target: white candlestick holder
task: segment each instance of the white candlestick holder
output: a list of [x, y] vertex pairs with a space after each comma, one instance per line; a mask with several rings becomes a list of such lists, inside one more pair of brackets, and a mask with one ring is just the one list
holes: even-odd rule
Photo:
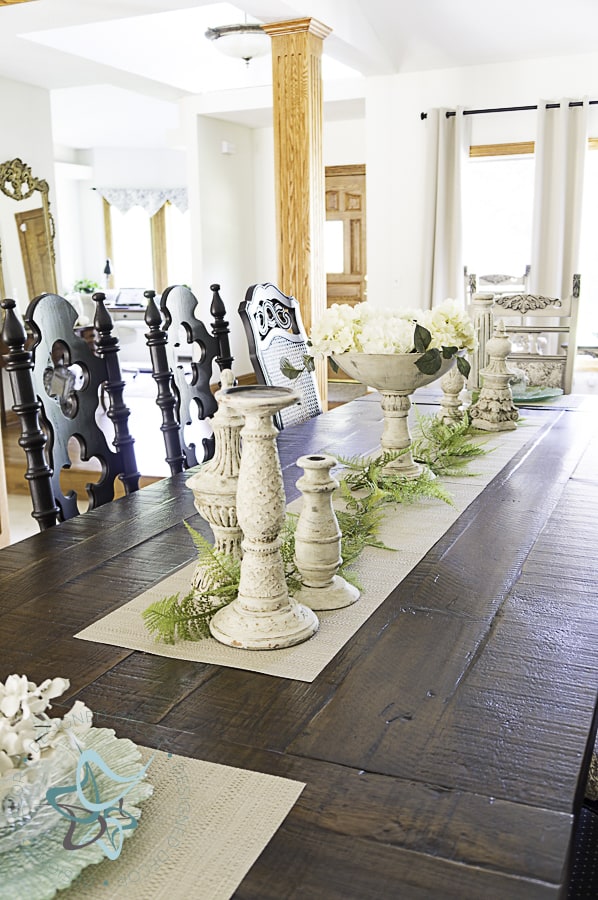
[[244, 649], [269, 650], [292, 646], [310, 638], [318, 629], [318, 618], [312, 610], [289, 597], [280, 549], [281, 543], [280, 533], [284, 523], [286, 505], [283, 480], [276, 444], [277, 431], [272, 420], [274, 414], [299, 400], [296, 392], [282, 387], [251, 385], [221, 391], [221, 400], [246, 420], [241, 432], [242, 448], [237, 497], [237, 518], [243, 533], [240, 584], [237, 598], [216, 613], [210, 621], [210, 630], [214, 638], [227, 645]]
[[301, 456], [297, 461], [297, 465], [304, 470], [304, 474], [296, 483], [304, 496], [295, 534], [295, 560], [303, 585], [294, 598], [314, 610], [331, 610], [346, 607], [358, 600], [360, 591], [337, 574], [342, 562], [341, 549], [341, 532], [332, 503], [332, 496], [340, 483], [329, 474], [338, 461], [330, 455]]

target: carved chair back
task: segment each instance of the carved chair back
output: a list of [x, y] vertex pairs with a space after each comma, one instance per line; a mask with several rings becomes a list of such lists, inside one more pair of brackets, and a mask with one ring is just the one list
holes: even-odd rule
[[512, 350], [508, 358], [511, 363], [525, 372], [529, 386], [555, 387], [563, 389], [566, 394], [571, 392], [577, 343], [577, 326], [580, 290], [580, 275], [575, 274], [570, 295], [564, 298], [559, 298], [527, 293], [494, 293], [492, 309], [493, 319], [502, 319], [512, 343]]
[[[214, 360], [221, 371], [231, 368], [233, 360], [230, 352], [229, 331], [225, 307], [220, 295], [220, 285], [212, 284], [211, 321], [211, 334], [196, 314], [199, 302], [187, 287], [180, 285], [170, 286], [162, 293], [159, 310], [156, 304], [154, 291], [144, 292], [148, 302], [145, 318], [149, 330], [145, 335], [151, 356], [153, 377], [157, 385], [157, 403], [162, 413], [162, 429], [166, 450], [166, 459], [173, 474], [210, 459], [214, 452], [214, 439], [208, 422], [218, 407], [210, 386]], [[193, 427], [199, 432], [199, 423], [205, 422], [205, 433], [201, 439], [201, 452], [196, 441], [188, 440], [184, 431]]]
[[486, 292], [496, 294], [522, 292], [528, 292], [531, 266], [527, 265], [524, 273], [519, 275], [499, 274], [488, 274], [479, 276], [469, 272], [467, 265], [465, 269], [465, 288], [466, 304], [471, 304], [474, 294]]
[[[132, 438], [128, 428], [129, 409], [124, 405], [122, 380], [118, 358], [119, 344], [112, 332], [112, 321], [105, 307], [103, 293], [93, 294], [96, 305], [94, 324], [97, 336], [94, 348], [74, 331], [78, 313], [68, 301], [54, 293], [37, 296], [28, 306], [24, 319], [32, 338], [30, 342], [14, 301], [9, 299], [2, 302], [5, 313], [3, 336], [9, 352], [5, 357], [14, 399], [13, 409], [19, 416], [21, 427], [20, 443], [27, 456], [27, 478], [33, 502], [33, 515], [42, 530], [79, 513], [76, 491], [63, 492], [60, 475], [71, 467], [69, 443], [73, 438], [79, 445], [82, 460], [97, 458], [101, 466], [99, 481], [86, 485], [89, 510], [114, 499], [115, 479], [121, 479], [126, 494], [138, 490], [139, 480]], [[102, 410], [106, 396], [109, 408]]]
[[300, 402], [281, 411], [276, 417], [277, 425], [281, 428], [305, 421], [318, 415], [323, 411], [317, 382], [313, 373], [305, 371], [293, 382], [281, 372], [281, 360], [286, 357], [294, 368], [301, 370], [304, 366], [303, 357], [308, 353], [307, 336], [302, 322], [299, 305], [296, 299], [285, 295], [272, 283], [251, 285], [246, 292], [245, 300], [239, 305], [239, 313], [243, 322], [248, 342], [250, 356], [258, 383], [262, 384], [295, 388], [301, 396]]

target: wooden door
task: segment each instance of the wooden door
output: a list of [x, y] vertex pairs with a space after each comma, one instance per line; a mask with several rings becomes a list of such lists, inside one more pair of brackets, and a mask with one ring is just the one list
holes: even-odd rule
[[[353, 305], [366, 299], [366, 200], [365, 165], [326, 167], [325, 187], [326, 209], [326, 232], [327, 306], [337, 303], [347, 303]], [[328, 375], [330, 380], [349, 380], [340, 372], [335, 374], [329, 365]]]
[[327, 266], [327, 305], [334, 303], [358, 303], [365, 299], [366, 253], [366, 208], [365, 165], [326, 167], [326, 244]]
[[42, 207], [15, 214], [28, 293], [30, 300], [42, 293], [54, 291], [54, 271], [48, 239], [45, 213]]

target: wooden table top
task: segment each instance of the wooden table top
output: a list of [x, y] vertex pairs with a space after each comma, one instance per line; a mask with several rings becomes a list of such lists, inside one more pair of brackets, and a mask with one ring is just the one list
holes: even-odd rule
[[[566, 886], [568, 849], [594, 737], [598, 674], [595, 560], [598, 543], [598, 475], [587, 462], [596, 451], [595, 414], [568, 408], [525, 410], [526, 418], [543, 426], [534, 439], [511, 461], [391, 594], [312, 684], [175, 659], [74, 639], [73, 635], [194, 557], [183, 519], [207, 533], [182, 475], [163, 481], [0, 551], [0, 607], [1, 679], [16, 671], [38, 682], [49, 676], [66, 676], [71, 684], [65, 707], [53, 704], [58, 714], [81, 698], [94, 712], [94, 721], [147, 746], [307, 782], [301, 797], [235, 893], [238, 898], [463, 898], [557, 898]], [[376, 398], [369, 396], [279, 434], [279, 449], [289, 501], [297, 494], [295, 460], [304, 453], [322, 450], [349, 456], [376, 448], [381, 431], [381, 412]]]

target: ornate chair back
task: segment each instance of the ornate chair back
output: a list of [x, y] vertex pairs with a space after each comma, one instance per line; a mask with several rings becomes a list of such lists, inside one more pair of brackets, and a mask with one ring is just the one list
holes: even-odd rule
[[302, 322], [299, 305], [296, 299], [285, 295], [272, 283], [251, 285], [246, 292], [245, 300], [239, 305], [239, 313], [243, 322], [248, 342], [250, 356], [258, 383], [275, 386], [292, 387], [302, 395], [300, 402], [281, 411], [276, 417], [279, 428], [306, 421], [322, 413], [322, 406], [316, 378], [312, 372], [303, 371], [296, 381], [292, 381], [281, 372], [281, 360], [286, 357], [294, 368], [301, 370], [304, 366], [303, 357], [308, 351], [307, 336]]
[[162, 425], [167, 459], [172, 475], [210, 459], [214, 452], [214, 440], [208, 423], [198, 452], [197, 443], [186, 439], [185, 430], [200, 421], [210, 419], [218, 407], [210, 386], [214, 359], [221, 370], [230, 369], [233, 361], [230, 351], [228, 323], [225, 319], [226, 311], [219, 292], [220, 285], [212, 284], [211, 320], [211, 334], [195, 314], [199, 302], [187, 287], [180, 285], [170, 286], [162, 293], [159, 310], [156, 304], [154, 291], [144, 292], [148, 302], [145, 318], [148, 329], [146, 337], [151, 356], [153, 377], [157, 385], [157, 403], [162, 413]]
[[530, 386], [562, 388], [565, 394], [571, 393], [577, 344], [577, 326], [580, 290], [580, 275], [576, 274], [573, 278], [571, 294], [566, 299], [527, 293], [494, 293], [492, 311], [494, 319], [502, 318], [512, 343], [512, 350], [508, 358], [511, 364], [523, 370]]
[[495, 294], [525, 292], [529, 291], [529, 282], [531, 266], [527, 264], [524, 273], [519, 275], [499, 274], [488, 274], [479, 276], [469, 272], [468, 267], [465, 267], [465, 291], [466, 301], [468, 305], [472, 302], [474, 295], [478, 292], [482, 293], [486, 292]]
[[[70, 468], [69, 441], [74, 438], [79, 445], [82, 460], [97, 458], [101, 465], [99, 481], [86, 485], [89, 510], [114, 499], [116, 478], [122, 480], [126, 494], [138, 490], [139, 480], [132, 438], [128, 428], [129, 409], [124, 405], [122, 380], [118, 358], [119, 345], [112, 333], [112, 321], [104, 305], [105, 295], [97, 292], [94, 325], [97, 337], [94, 348], [74, 331], [78, 313], [68, 301], [55, 294], [41, 294], [30, 303], [24, 318], [32, 337], [31, 346], [14, 301], [9, 299], [2, 302], [5, 313], [3, 338], [9, 349], [6, 359], [14, 400], [13, 408], [19, 417], [21, 425], [20, 443], [27, 456], [27, 478], [33, 502], [33, 515], [42, 530], [79, 513], [76, 491], [64, 493], [61, 484], [61, 474]], [[103, 416], [102, 404], [107, 395], [108, 408]]]

